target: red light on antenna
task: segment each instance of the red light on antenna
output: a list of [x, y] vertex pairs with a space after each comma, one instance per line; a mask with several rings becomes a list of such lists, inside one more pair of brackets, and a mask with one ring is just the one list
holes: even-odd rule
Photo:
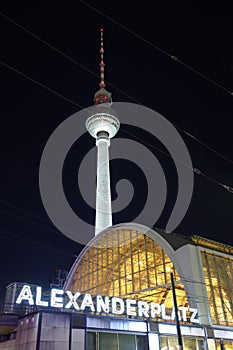
[[102, 28], [101, 27], [100, 32], [103, 32], [105, 30]]

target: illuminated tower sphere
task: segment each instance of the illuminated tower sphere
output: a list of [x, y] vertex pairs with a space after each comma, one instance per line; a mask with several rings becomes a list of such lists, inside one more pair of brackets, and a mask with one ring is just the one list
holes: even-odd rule
[[110, 92], [105, 89], [104, 74], [104, 68], [105, 64], [103, 60], [104, 49], [103, 48], [103, 29], [100, 29], [101, 37], [101, 44], [100, 53], [101, 57], [100, 68], [100, 83], [99, 85], [100, 89], [94, 94], [94, 114], [89, 117], [86, 122], [86, 127], [91, 136], [96, 137], [97, 155], [97, 178], [96, 201], [95, 235], [112, 225], [112, 218], [111, 195], [110, 182], [109, 159], [109, 153], [110, 139], [115, 136], [120, 127], [120, 123], [111, 107], [112, 101]]

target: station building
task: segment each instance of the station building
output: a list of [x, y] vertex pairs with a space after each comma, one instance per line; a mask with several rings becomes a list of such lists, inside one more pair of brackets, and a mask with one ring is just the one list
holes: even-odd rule
[[[21, 294], [22, 300], [16, 304], [23, 287], [17, 289], [8, 312], [6, 307], [1, 320], [1, 336], [0, 349], [61, 350], [143, 350], [178, 349], [177, 330], [174, 312], [171, 277], [171, 270], [174, 277], [175, 287], [183, 345], [184, 349], [213, 350], [222, 348], [233, 349], [233, 296], [232, 292], [233, 270], [233, 247], [210, 240], [196, 235], [186, 236], [157, 229], [149, 229], [141, 224], [128, 224], [115, 225], [96, 236], [77, 258], [70, 271], [62, 291], [56, 290], [55, 304], [48, 301], [48, 293], [36, 298], [36, 285], [31, 286], [32, 301], [30, 304], [28, 293]], [[67, 292], [73, 296], [67, 299]]]

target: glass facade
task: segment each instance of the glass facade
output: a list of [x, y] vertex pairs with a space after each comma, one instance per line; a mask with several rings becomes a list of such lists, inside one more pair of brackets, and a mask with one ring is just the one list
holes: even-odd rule
[[146, 235], [135, 230], [125, 229], [119, 229], [106, 232], [100, 235], [85, 252], [78, 265], [72, 279], [72, 284], [68, 287], [73, 291], [78, 291], [82, 293], [89, 293], [94, 296], [98, 294], [104, 296], [119, 296], [123, 298], [137, 299], [160, 304], [165, 304], [166, 309], [171, 309], [173, 306], [170, 272], [173, 272], [176, 285], [176, 292], [178, 305], [189, 306], [184, 289], [177, 272], [174, 267], [172, 262], [168, 256], [158, 244]]
[[115, 333], [95, 332], [87, 332], [87, 345], [86, 350], [110, 350], [108, 349], [115, 350], [148, 350], [148, 343], [146, 335], [126, 334]]
[[220, 340], [216, 340], [215, 345], [216, 343], [216, 350], [232, 350], [233, 348], [233, 341], [231, 340], [225, 340], [225, 338], [223, 342], [222, 340], [222, 345]]
[[202, 250], [201, 253], [203, 268], [204, 275], [209, 305], [211, 317], [213, 324], [220, 325], [229, 326], [233, 326], [233, 295], [232, 291], [233, 281], [233, 260], [225, 256], [215, 254]]
[[[183, 346], [184, 350], [203, 350], [205, 349], [204, 344], [204, 339], [192, 337], [184, 337], [182, 338]], [[174, 350], [178, 349], [178, 344], [177, 337], [175, 336], [161, 336], [160, 339], [160, 349], [163, 350]]]
[[[86, 350], [144, 350], [148, 350], [148, 341], [146, 335], [130, 334], [113, 333], [101, 332], [87, 332], [87, 345]], [[205, 350], [205, 345], [204, 338], [192, 337], [187, 336], [182, 338], [184, 350]], [[160, 336], [159, 350], [177, 350], [178, 346], [177, 337], [175, 336]], [[220, 341], [217, 341], [216, 344], [217, 350], [221, 350], [220, 347]], [[229, 349], [232, 349], [232, 342], [228, 342], [224, 342], [225, 346], [229, 343]], [[155, 343], [154, 345], [154, 349], [158, 349]]]

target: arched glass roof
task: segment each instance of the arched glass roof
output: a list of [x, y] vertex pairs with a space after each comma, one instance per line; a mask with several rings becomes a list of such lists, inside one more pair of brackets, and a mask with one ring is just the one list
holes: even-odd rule
[[99, 234], [83, 251], [76, 261], [70, 273], [65, 289], [75, 292], [85, 293], [89, 293], [93, 296], [97, 295], [108, 296], [118, 296], [122, 298], [138, 299], [159, 304], [165, 304], [166, 309], [172, 308], [173, 304], [170, 272], [173, 272], [178, 306], [188, 306], [186, 294], [178, 273], [172, 261], [162, 247], [154, 240], [152, 236], [133, 228], [128, 228], [123, 226], [122, 228], [113, 228]]

